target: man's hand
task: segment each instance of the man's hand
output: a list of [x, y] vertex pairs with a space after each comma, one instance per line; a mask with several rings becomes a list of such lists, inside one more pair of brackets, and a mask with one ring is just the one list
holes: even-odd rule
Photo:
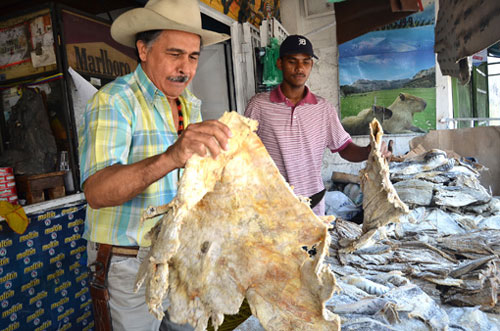
[[209, 120], [202, 122], [188, 125], [174, 144], [168, 148], [166, 152], [172, 160], [177, 168], [185, 167], [184, 166], [188, 159], [195, 153], [201, 156], [205, 156], [208, 150], [214, 159], [222, 151], [220, 149], [227, 150], [228, 139], [232, 136], [230, 129], [224, 124], [216, 120]]
[[388, 160], [392, 157], [393, 147], [394, 142], [391, 138], [391, 140], [389, 140], [388, 144], [384, 141], [382, 141], [381, 148], [381, 153], [383, 157], [387, 160]]

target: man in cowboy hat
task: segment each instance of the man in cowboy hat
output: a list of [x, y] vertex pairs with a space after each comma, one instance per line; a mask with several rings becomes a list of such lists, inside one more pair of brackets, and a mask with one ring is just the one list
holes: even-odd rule
[[[133, 289], [138, 268], [150, 245], [145, 235], [159, 219], [140, 222], [142, 212], [148, 207], [166, 204], [176, 195], [179, 170], [194, 153], [204, 156], [209, 151], [214, 158], [225, 148], [231, 133], [228, 127], [217, 121], [201, 122], [200, 101], [186, 89], [196, 72], [201, 46], [216, 43], [229, 38], [229, 36], [202, 29], [198, 0], [151, 0], [142, 8], [133, 9], [119, 16], [111, 26], [111, 35], [117, 42], [137, 49], [140, 63], [134, 72], [119, 78], [103, 87], [88, 104], [80, 144], [81, 182], [88, 204], [84, 235], [88, 242], [88, 259], [90, 264], [97, 260], [96, 268], [109, 263], [109, 272], [105, 270], [109, 299], [103, 306], [109, 305], [113, 330], [159, 330], [160, 324], [148, 311], [143, 287], [135, 294]], [[189, 325], [176, 325], [164, 319], [161, 325], [161, 330], [193, 330]], [[97, 330], [102, 319], [100, 305], [95, 309]]]

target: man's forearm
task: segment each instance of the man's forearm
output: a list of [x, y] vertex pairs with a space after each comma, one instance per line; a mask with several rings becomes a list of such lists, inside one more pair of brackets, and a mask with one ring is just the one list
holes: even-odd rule
[[87, 179], [84, 184], [84, 191], [88, 204], [95, 209], [120, 205], [130, 200], [142, 192], [149, 186], [176, 168], [176, 167], [167, 152], [148, 158], [136, 163], [128, 165], [123, 165], [117, 164], [98, 171]]
[[113, 165], [99, 171], [88, 178], [84, 184], [84, 191], [88, 204], [94, 209], [121, 205], [144, 191], [147, 187], [173, 170], [184, 166], [188, 159], [194, 154], [205, 156], [208, 152], [215, 158], [223, 149], [227, 150], [228, 139], [231, 135], [229, 128], [224, 124], [215, 120], [210, 120], [204, 122], [188, 125], [176, 142], [163, 153], [129, 165]]

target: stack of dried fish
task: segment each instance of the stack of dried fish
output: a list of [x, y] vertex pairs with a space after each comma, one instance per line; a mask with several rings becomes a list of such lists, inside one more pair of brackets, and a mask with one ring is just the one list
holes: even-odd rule
[[465, 159], [449, 158], [445, 151], [434, 149], [425, 153], [406, 159], [402, 162], [391, 162], [389, 166], [390, 177], [401, 200], [410, 206], [435, 206], [446, 210], [460, 213], [489, 214], [500, 212], [500, 206], [497, 199], [492, 199], [491, 194], [479, 183], [479, 172], [485, 168], [477, 163], [471, 162], [467, 163]]
[[[365, 218], [363, 226], [337, 219], [331, 232], [332, 242], [328, 262], [336, 274], [342, 291], [331, 299], [326, 305], [343, 319], [343, 329], [377, 329], [418, 330], [423, 329], [498, 330], [499, 320], [498, 315], [487, 316], [484, 312], [500, 314], [500, 304], [498, 300], [498, 290], [500, 282], [500, 204], [479, 182], [479, 165], [468, 164], [457, 158], [449, 158], [444, 151], [433, 150], [399, 162], [394, 162], [389, 165], [390, 178], [399, 198], [410, 207], [410, 213], [399, 218], [399, 222], [380, 227], [371, 241], [361, 242], [366, 224], [374, 221]], [[355, 252], [346, 251], [345, 242], [358, 241]], [[372, 193], [363, 189], [364, 199], [371, 199]], [[372, 141], [378, 137], [372, 135]]]
[[[478, 330], [499, 331], [500, 319], [500, 304], [498, 298], [498, 290], [500, 283], [500, 204], [479, 183], [479, 166], [467, 164], [457, 158], [449, 158], [444, 151], [434, 150], [401, 162], [388, 164], [373, 149], [380, 149], [381, 135], [376, 124], [371, 124], [372, 153], [362, 175], [365, 215], [362, 226], [339, 218], [332, 224], [330, 252], [325, 261], [335, 273], [340, 292], [336, 293], [326, 304], [327, 308], [340, 316], [343, 330]], [[253, 316], [238, 327], [236, 331], [259, 331], [264, 330]], [[379, 205], [394, 223], [388, 224], [373, 205]], [[390, 217], [399, 210], [399, 220]], [[385, 180], [388, 172], [393, 185]], [[410, 207], [409, 214], [404, 215], [407, 211], [404, 204]], [[379, 200], [382, 193], [387, 198]]]
[[[500, 306], [497, 298], [500, 281], [500, 229], [465, 229], [455, 234], [442, 234], [436, 225], [439, 221], [439, 217], [430, 213], [420, 218], [419, 223], [410, 223], [409, 219], [416, 214], [412, 212], [408, 219], [387, 228], [384, 234], [378, 233], [378, 240], [376, 244], [364, 247], [350, 254], [339, 253], [342, 247], [340, 243], [345, 238], [358, 238], [362, 231], [361, 226], [347, 221], [337, 220], [331, 232], [332, 242], [330, 253], [327, 262], [335, 273], [342, 291], [331, 299], [327, 305], [334, 312], [351, 322], [354, 311], [348, 309], [356, 309], [356, 314], [366, 315], [388, 325], [399, 330], [407, 329], [408, 325], [423, 322], [433, 329], [442, 329], [458, 322], [440, 317], [441, 327], [434, 325], [432, 316], [450, 306], [469, 306], [481, 310], [474, 314], [485, 317], [481, 311], [500, 314]], [[397, 323], [380, 307], [374, 311], [373, 304], [383, 302], [374, 298], [387, 300], [388, 294], [392, 298], [390, 302], [399, 309], [394, 308], [400, 320], [407, 321]], [[417, 303], [414, 309], [426, 309], [428, 315], [414, 312], [401, 316], [401, 308], [406, 300]], [[420, 322], [412, 321], [411, 316], [419, 318]], [[455, 226], [448, 232], [457, 231]], [[477, 328], [481, 330], [491, 330], [487, 328]], [[403, 312], [409, 312], [406, 307]], [[354, 307], [348, 308], [349, 303]], [[390, 310], [389, 315], [395, 312]]]

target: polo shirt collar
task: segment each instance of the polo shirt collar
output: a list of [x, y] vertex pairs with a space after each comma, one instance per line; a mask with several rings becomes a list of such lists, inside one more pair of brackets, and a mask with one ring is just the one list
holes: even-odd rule
[[142, 68], [141, 64], [138, 65], [135, 71], [135, 75], [139, 86], [145, 98], [151, 105], [154, 101], [154, 99], [157, 95], [162, 96], [164, 95], [163, 92], [156, 87], [146, 74]]
[[[281, 85], [279, 85], [279, 86], [270, 92], [270, 101], [276, 103], [290, 103], [290, 102], [283, 93], [281, 89]], [[297, 106], [305, 103], [312, 104], [317, 104], [317, 99], [307, 86], [305, 86], [306, 94], [304, 98], [298, 102], [295, 106]]]

